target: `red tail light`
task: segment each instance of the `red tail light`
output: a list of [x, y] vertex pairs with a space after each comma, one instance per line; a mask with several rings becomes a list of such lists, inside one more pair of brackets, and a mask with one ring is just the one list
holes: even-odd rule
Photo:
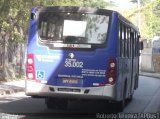
[[27, 72], [26, 73], [28, 81], [29, 80], [35, 80], [35, 73], [34, 60], [34, 55], [32, 54], [28, 54], [27, 57]]
[[117, 66], [116, 59], [112, 58], [110, 59], [109, 60], [109, 67], [106, 75], [107, 77], [107, 82], [112, 85], [115, 83], [116, 77], [116, 68]]

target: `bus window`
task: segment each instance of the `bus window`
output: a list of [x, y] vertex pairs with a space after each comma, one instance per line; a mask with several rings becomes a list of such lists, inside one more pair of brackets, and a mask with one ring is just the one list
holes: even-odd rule
[[109, 16], [101, 15], [90, 14], [70, 13], [62, 13], [48, 12], [46, 13], [44, 12], [39, 14], [39, 25], [38, 29], [41, 42], [42, 41], [52, 41], [57, 42], [59, 41], [63, 43], [72, 43], [77, 44], [75, 43], [98, 44], [102, 44], [107, 41], [106, 40], [109, 22]]
[[127, 58], [128, 58], [128, 53], [129, 55], [128, 51], [129, 53], [128, 49], [129, 50], [128, 46], [129, 48], [128, 43], [129, 42], [128, 39], [129, 35], [128, 34], [128, 28], [122, 23], [120, 23], [119, 26], [119, 36], [120, 48], [120, 52], [119, 50], [120, 54], [120, 57]]
[[134, 38], [134, 32], [132, 28], [131, 31], [131, 35], [130, 33], [131, 37], [131, 57], [134, 58], [134, 45], [135, 47]]
[[123, 37], [124, 45], [124, 56], [126, 59], [126, 52], [127, 51], [126, 47], [127, 49], [126, 44], [127, 44], [126, 37], [126, 27], [127, 26], [123, 25], [124, 29], [124, 34], [123, 32], [124, 38]]
[[139, 45], [138, 34], [136, 34], [136, 55], [138, 58], [139, 54], [139, 46], [138, 48]]
[[126, 37], [127, 41], [127, 57], [130, 58], [130, 30], [128, 26], [127, 28], [127, 39]]
[[134, 57], [136, 57], [136, 32], [134, 30]]
[[124, 26], [121, 22], [120, 25], [119, 31], [121, 31], [119, 33], [121, 34], [119, 35], [120, 37], [119, 41], [120, 39], [120, 57], [125, 57], [125, 42], [124, 38], [125, 38], [124, 30]]
[[122, 57], [122, 25], [123, 24], [119, 23], [119, 56]]

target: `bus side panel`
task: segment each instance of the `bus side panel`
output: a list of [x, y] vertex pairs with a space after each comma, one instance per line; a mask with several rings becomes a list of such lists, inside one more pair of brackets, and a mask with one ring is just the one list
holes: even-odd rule
[[[132, 32], [134, 31], [127, 32], [127, 36], [128, 36], [128, 32], [130, 37], [128, 39], [128, 37], [125, 39], [129, 41], [125, 42], [122, 42], [120, 38], [119, 43], [119, 51], [118, 72], [118, 84], [117, 88], [118, 96], [118, 100], [121, 100], [124, 96], [125, 94], [125, 98], [129, 98], [133, 95], [135, 86], [137, 82], [136, 83], [136, 79], [138, 79], [139, 71], [139, 58], [138, 56], [134, 56], [136, 55], [135, 52], [137, 49], [135, 49], [134, 42], [135, 39], [134, 38]], [[122, 25], [125, 25], [122, 27], [128, 27], [132, 28], [132, 26], [126, 25], [124, 21], [119, 19], [119, 23]], [[122, 44], [122, 50], [120, 47], [120, 41]], [[124, 49], [124, 45], [125, 47], [127, 44], [127, 48]], [[120, 56], [122, 52], [122, 54], [124, 55]], [[120, 32], [124, 33], [121, 31], [120, 31]], [[132, 30], [134, 30], [133, 28]], [[136, 32], [135, 30], [134, 32]], [[129, 48], [128, 46], [129, 44]]]
[[109, 51], [113, 51], [112, 52], [110, 55], [110, 57], [116, 58], [117, 62], [117, 73], [115, 86], [114, 95], [115, 100], [119, 101], [120, 99], [121, 101], [122, 90], [121, 92], [122, 88], [122, 83], [123, 81], [121, 77], [122, 77], [122, 73], [118, 71], [122, 71], [122, 69], [118, 69], [122, 67], [121, 64], [122, 66], [122, 64], [119, 59], [118, 55], [119, 51], [119, 37], [118, 33], [119, 35], [118, 26], [119, 21], [118, 18], [118, 14], [115, 12], [113, 12], [112, 16], [112, 20], [109, 39], [110, 42], [108, 43]]

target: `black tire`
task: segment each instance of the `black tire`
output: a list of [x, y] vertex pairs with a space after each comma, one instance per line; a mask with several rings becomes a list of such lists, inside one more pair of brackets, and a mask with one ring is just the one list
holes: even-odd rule
[[135, 82], [134, 89], [136, 90], [137, 89], [139, 84], [137, 83], [139, 83], [138, 80], [138, 75], [136, 75], [135, 78]]
[[129, 102], [131, 102], [133, 98], [133, 94], [131, 94], [129, 98], [126, 100]]
[[123, 112], [125, 105], [125, 99], [123, 97], [123, 100], [118, 102], [117, 101], [116, 107], [116, 111], [119, 112]]
[[117, 108], [116, 111], [120, 112], [124, 112], [123, 111], [125, 107], [126, 101], [125, 96], [126, 98], [126, 92], [127, 84], [125, 80], [125, 85], [123, 91], [123, 97], [122, 101], [117, 102], [116, 107]]
[[45, 101], [45, 103], [48, 109], [67, 109], [68, 105], [68, 100], [66, 99], [50, 98], [46, 98]]
[[45, 103], [48, 109], [52, 109], [56, 107], [54, 106], [53, 103], [50, 98], [46, 98], [45, 101]]

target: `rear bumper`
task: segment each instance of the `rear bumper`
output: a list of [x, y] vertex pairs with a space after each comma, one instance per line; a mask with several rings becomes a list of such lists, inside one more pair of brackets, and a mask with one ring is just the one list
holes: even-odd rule
[[26, 80], [26, 91], [25, 89], [26, 95], [30, 96], [41, 97], [59, 97], [64, 98], [81, 99], [101, 99], [116, 100], [115, 97], [115, 85], [111, 85], [98, 87], [70, 87], [54, 86], [43, 84], [37, 82], [31, 81]]

